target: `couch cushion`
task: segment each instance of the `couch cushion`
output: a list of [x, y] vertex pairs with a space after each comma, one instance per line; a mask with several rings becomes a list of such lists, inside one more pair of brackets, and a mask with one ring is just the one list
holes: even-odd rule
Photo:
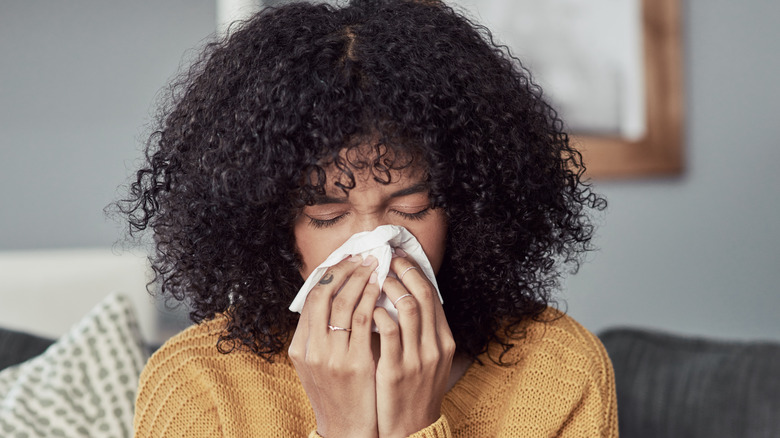
[[128, 300], [121, 295], [113, 294], [105, 299], [66, 334], [40, 355], [21, 364], [9, 367], [0, 372], [0, 436], [108, 436], [131, 437], [135, 394], [139, 375], [148, 355], [141, 339], [133, 310]]
[[627, 438], [660, 437], [779, 437], [780, 431], [780, 344], [761, 342], [728, 342], [691, 338], [635, 329], [614, 329], [603, 333], [600, 337], [610, 355], [615, 371], [618, 402], [620, 436]]

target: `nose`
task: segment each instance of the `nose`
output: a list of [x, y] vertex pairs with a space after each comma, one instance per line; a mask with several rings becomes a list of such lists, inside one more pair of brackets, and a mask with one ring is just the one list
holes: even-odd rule
[[353, 222], [355, 225], [352, 230], [353, 234], [360, 232], [367, 231], [371, 231], [382, 225], [390, 224], [386, 219], [385, 219], [383, 215], [376, 213], [367, 213], [363, 214], [358, 214], [358, 218]]

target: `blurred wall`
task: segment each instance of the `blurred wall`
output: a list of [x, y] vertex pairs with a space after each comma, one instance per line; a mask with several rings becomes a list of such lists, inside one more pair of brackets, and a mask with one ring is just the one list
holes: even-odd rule
[[182, 60], [193, 55], [189, 49], [200, 45], [216, 29], [214, 0], [142, 0], [124, 1], [88, 0], [32, 1], [0, 1], [0, 326], [27, 331], [50, 337], [59, 337], [111, 291], [124, 292], [134, 303], [144, 338], [150, 342], [163, 342], [166, 322], [176, 317], [150, 298], [144, 287], [149, 275], [142, 256], [111, 249], [123, 228], [104, 217], [103, 208], [123, 193], [116, 188], [125, 183], [140, 155], [158, 91], [175, 75]]
[[0, 250], [97, 246], [111, 246], [118, 236], [116, 224], [104, 220], [103, 207], [116, 198], [118, 187], [134, 167], [158, 91], [176, 72], [186, 50], [196, 46], [216, 29], [214, 0], [148, 0], [120, 1], [90, 0], [48, 1], [0, 1]]
[[[560, 305], [594, 332], [615, 325], [638, 325], [676, 332], [732, 338], [766, 338], [780, 340], [780, 234], [778, 230], [780, 175], [775, 168], [780, 159], [780, 58], [778, 54], [780, 3], [767, 0], [682, 0], [685, 43], [687, 172], [679, 178], [597, 183], [598, 188], [611, 202], [596, 242], [601, 249], [566, 285]], [[185, 50], [199, 45], [214, 30], [215, 10], [213, 0], [171, 0], [120, 2], [74, 0], [67, 2], [0, 2], [0, 250], [85, 247], [110, 247], [117, 238], [118, 227], [103, 217], [102, 208], [117, 196], [117, 186], [125, 181], [137, 158], [157, 92], [175, 72]]]
[[668, 180], [598, 183], [610, 204], [596, 243], [602, 248], [569, 282], [565, 294], [571, 314], [593, 331], [615, 325], [637, 325], [678, 332], [733, 338], [760, 338], [780, 340], [780, 173], [776, 165], [780, 162], [780, 26], [780, 2], [761, 0], [734, 2], [726, 0], [683, 0], [685, 61], [687, 170], [682, 177]]

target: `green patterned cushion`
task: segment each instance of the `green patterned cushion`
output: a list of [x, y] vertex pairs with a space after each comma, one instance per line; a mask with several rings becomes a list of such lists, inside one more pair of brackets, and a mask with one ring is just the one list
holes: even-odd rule
[[8, 368], [0, 372], [0, 436], [13, 438], [45, 436], [58, 437], [92, 436], [109, 437], [132, 437], [132, 424], [135, 393], [140, 372], [148, 357], [139, 333], [135, 315], [128, 299], [117, 293], [107, 297], [65, 335], [40, 355], [26, 362]]

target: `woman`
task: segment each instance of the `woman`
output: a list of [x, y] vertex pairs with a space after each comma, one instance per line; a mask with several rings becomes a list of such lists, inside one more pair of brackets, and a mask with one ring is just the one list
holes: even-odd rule
[[[576, 269], [593, 236], [587, 210], [605, 206], [581, 179], [584, 168], [555, 114], [518, 61], [492, 43], [489, 33], [437, 1], [362, 0], [340, 8], [299, 3], [263, 10], [224, 40], [210, 45], [200, 59], [178, 83], [147, 146], [146, 161], [121, 208], [129, 217], [131, 232], [153, 229], [156, 251], [152, 261], [163, 294], [189, 302], [196, 325], [167, 342], [147, 363], [138, 395], [135, 426], [138, 437], [155, 436], [612, 436], [617, 435], [614, 385], [610, 362], [598, 340], [570, 318], [547, 306], [563, 269]], [[384, 225], [402, 226], [415, 236], [435, 273], [443, 303], [416, 260], [397, 250], [382, 290], [398, 310], [397, 324], [376, 302], [380, 294], [374, 258], [349, 255], [329, 269], [309, 295], [299, 316], [287, 309], [310, 272], [352, 235]]]

